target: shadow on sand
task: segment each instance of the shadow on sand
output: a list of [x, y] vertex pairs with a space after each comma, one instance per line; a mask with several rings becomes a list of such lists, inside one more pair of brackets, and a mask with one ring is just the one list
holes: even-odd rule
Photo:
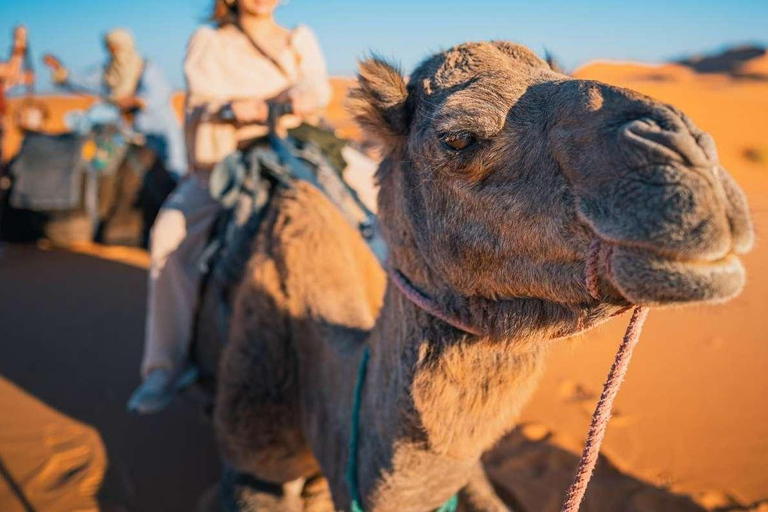
[[[138, 371], [142, 348], [146, 287], [146, 271], [137, 268], [89, 256], [59, 251], [42, 251], [33, 246], [2, 245], [0, 254], [0, 374], [55, 409], [98, 430], [107, 451], [108, 468], [98, 497], [101, 511], [194, 511], [203, 492], [218, 481], [219, 466], [210, 425], [203, 417], [198, 405], [182, 398], [161, 414], [149, 417], [132, 417], [125, 412], [125, 401], [138, 382]], [[14, 467], [5, 467], [12, 477]]]

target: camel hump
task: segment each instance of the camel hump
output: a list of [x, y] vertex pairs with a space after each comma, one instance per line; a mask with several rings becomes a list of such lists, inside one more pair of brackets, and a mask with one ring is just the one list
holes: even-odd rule
[[278, 267], [283, 269], [284, 287], [294, 296], [292, 302], [302, 309], [297, 314], [306, 314], [328, 323], [367, 331], [372, 327], [382, 305], [386, 279], [384, 271], [358, 230], [320, 190], [307, 182], [297, 182], [294, 187], [281, 193], [276, 202], [276, 216], [271, 228], [271, 245]]

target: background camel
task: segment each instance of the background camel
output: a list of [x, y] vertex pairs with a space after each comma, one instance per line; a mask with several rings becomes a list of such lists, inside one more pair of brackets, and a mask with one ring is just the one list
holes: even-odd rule
[[[223, 457], [236, 474], [235, 496], [236, 506], [300, 510], [302, 499], [309, 510], [349, 509], [350, 491], [345, 480], [353, 390], [364, 345], [372, 352], [362, 394], [358, 478], [364, 510], [429, 510], [437, 507], [462, 488], [465, 505], [477, 509], [501, 509], [478, 465], [480, 455], [509, 430], [535, 384], [549, 340], [586, 330], [631, 303], [653, 305], [723, 300], [734, 296], [742, 287], [745, 274], [737, 256], [750, 248], [753, 235], [743, 194], [719, 164], [712, 141], [677, 110], [627, 90], [559, 75], [526, 48], [506, 42], [465, 44], [431, 57], [418, 67], [407, 84], [393, 67], [376, 59], [363, 63], [356, 98], [359, 123], [381, 142], [386, 155], [379, 169], [379, 212], [390, 249], [389, 264], [447, 313], [487, 334], [473, 337], [421, 311], [391, 285], [360, 237], [323, 195], [303, 183], [277, 197], [258, 237], [246, 276], [237, 290], [230, 335], [220, 366], [215, 420]], [[583, 282], [588, 249], [595, 238], [613, 249], [601, 276], [602, 301], [591, 299]]]

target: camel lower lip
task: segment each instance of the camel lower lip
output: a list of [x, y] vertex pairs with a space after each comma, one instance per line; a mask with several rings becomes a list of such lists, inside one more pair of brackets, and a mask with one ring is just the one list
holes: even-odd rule
[[715, 261], [676, 261], [642, 250], [628, 247], [614, 246], [611, 256], [611, 270], [609, 279], [622, 296], [632, 303], [648, 305], [659, 305], [714, 301], [722, 301], [732, 298], [740, 292], [745, 282], [745, 271], [738, 256], [730, 255]]

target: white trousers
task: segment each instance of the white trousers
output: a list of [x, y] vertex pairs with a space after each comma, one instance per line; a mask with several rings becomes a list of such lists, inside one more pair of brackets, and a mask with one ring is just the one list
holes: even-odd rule
[[207, 179], [191, 173], [180, 184], [166, 201], [159, 213], [151, 233], [150, 244], [151, 259], [144, 353], [141, 369], [143, 377], [154, 368], [166, 368], [174, 372], [182, 371], [187, 361], [192, 335], [194, 317], [198, 304], [201, 281], [201, 274], [197, 266], [198, 260], [209, 239], [210, 233], [221, 205], [209, 196]]

